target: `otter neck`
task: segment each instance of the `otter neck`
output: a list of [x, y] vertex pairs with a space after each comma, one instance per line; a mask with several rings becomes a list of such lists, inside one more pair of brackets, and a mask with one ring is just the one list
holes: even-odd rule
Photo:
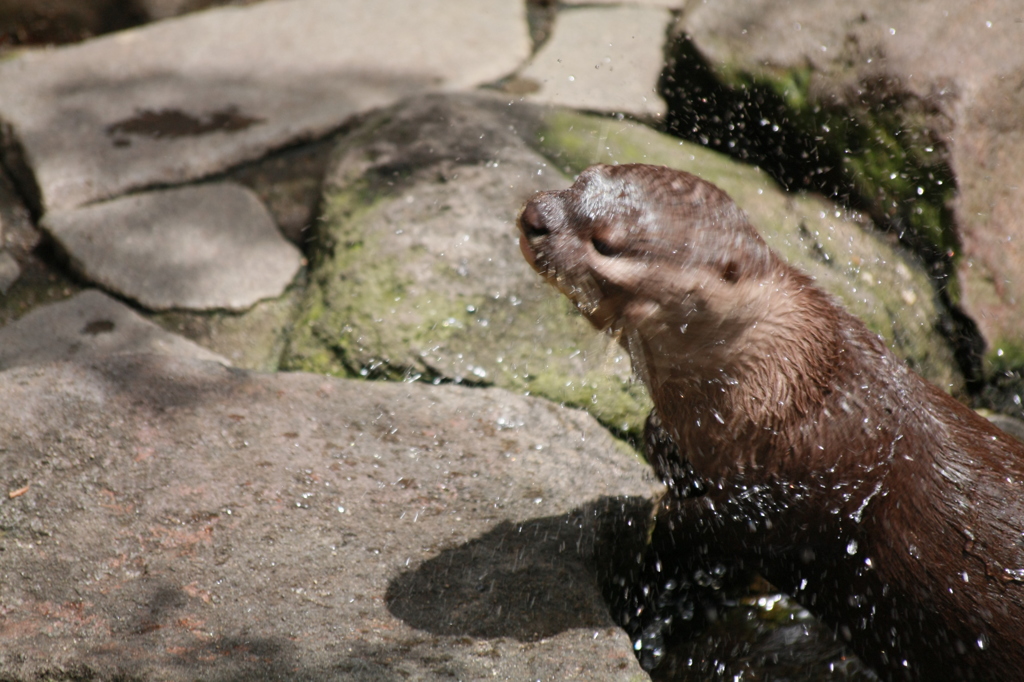
[[756, 480], [763, 463], [776, 462], [790, 453], [777, 452], [791, 425], [802, 423], [808, 414], [822, 407], [839, 364], [843, 345], [838, 311], [825, 294], [812, 286], [810, 279], [794, 271], [786, 274], [787, 282], [772, 299], [759, 302], [765, 307], [759, 319], [743, 328], [741, 332], [708, 352], [704, 364], [687, 357], [687, 366], [648, 367], [646, 382], [662, 420], [698, 474], [710, 480], [741, 477]]

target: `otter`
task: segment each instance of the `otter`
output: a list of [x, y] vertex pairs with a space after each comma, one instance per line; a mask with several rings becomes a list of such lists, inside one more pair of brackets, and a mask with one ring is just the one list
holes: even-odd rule
[[[1024, 446], [909, 369], [874, 333], [770, 249], [735, 203], [719, 188], [683, 171], [640, 164], [588, 167], [568, 190], [538, 193], [527, 202], [518, 219], [521, 251], [533, 268], [568, 297], [596, 328], [616, 334], [653, 399], [655, 412], [673, 444], [651, 463], [669, 486], [672, 542], [677, 552], [740, 561], [789, 594], [831, 626], [841, 639], [886, 680], [1024, 680]], [[670, 485], [692, 469], [702, 484]]]

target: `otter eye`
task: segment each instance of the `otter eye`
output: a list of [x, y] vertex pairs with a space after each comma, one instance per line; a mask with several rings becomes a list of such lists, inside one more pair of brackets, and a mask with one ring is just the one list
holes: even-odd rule
[[735, 283], [739, 280], [740, 276], [739, 268], [734, 261], [729, 261], [723, 268], [721, 275], [721, 278], [728, 283]]
[[618, 251], [607, 242], [597, 237], [592, 237], [591, 242], [597, 252], [602, 255], [608, 257], [617, 255]]

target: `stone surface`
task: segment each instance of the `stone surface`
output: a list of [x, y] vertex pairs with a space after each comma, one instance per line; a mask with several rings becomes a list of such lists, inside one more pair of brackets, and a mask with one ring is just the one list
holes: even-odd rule
[[138, 353], [173, 355], [230, 364], [227, 359], [181, 337], [167, 332], [140, 316], [130, 308], [97, 290], [87, 290], [64, 301], [39, 307], [15, 322], [0, 328], [0, 370], [26, 365], [36, 365], [64, 360], [87, 361], [103, 356]]
[[611, 541], [626, 547], [642, 542], [646, 499], [653, 491], [640, 465], [585, 414], [498, 390], [341, 380], [302, 374], [261, 375], [180, 358], [132, 355], [89, 364], [67, 363], [9, 370], [0, 376], [0, 464], [4, 496], [0, 497], [0, 637], [0, 678], [15, 681], [46, 679], [135, 680], [258, 680], [643, 679], [625, 634], [612, 625], [599, 590]]
[[0, 118], [10, 124], [16, 144], [7, 139], [7, 163], [21, 166], [22, 186], [36, 185], [38, 202], [45, 211], [68, 208], [157, 184], [175, 184], [214, 173], [297, 141], [315, 138], [337, 128], [353, 115], [423, 90], [466, 88], [510, 74], [530, 52], [523, 3], [503, 0], [381, 0], [372, 4], [329, 0], [272, 0], [247, 6], [218, 8], [144, 26], [64, 48], [24, 54], [0, 64]]
[[70, 297], [84, 288], [80, 282], [58, 269], [36, 257], [31, 257], [24, 261], [19, 260], [20, 276], [0, 298], [0, 327], [12, 323], [40, 306], [61, 301]]
[[354, 376], [405, 378], [498, 385], [587, 409], [608, 425], [638, 434], [650, 406], [641, 384], [633, 382], [628, 357], [610, 337], [597, 334], [566, 300], [543, 282], [523, 260], [513, 226], [518, 208], [536, 191], [566, 186], [571, 182], [529, 145], [539, 123], [522, 106], [511, 109], [503, 97], [424, 97], [375, 116], [341, 141], [325, 182], [324, 211], [316, 250], [323, 255], [311, 265], [310, 285], [284, 361], [287, 368]]
[[317, 142], [288, 149], [235, 169], [228, 173], [228, 178], [251, 188], [267, 207], [284, 236], [301, 248], [312, 239], [312, 226], [317, 216], [321, 191], [321, 186], [330, 151], [336, 145], [332, 137]]
[[[42, 233], [36, 226], [28, 209], [18, 194], [14, 185], [4, 169], [0, 169], [0, 231], [2, 235], [0, 250], [6, 253], [16, 261], [18, 276], [0, 295], [0, 327], [23, 316], [37, 306], [58, 301], [71, 296], [82, 288], [81, 283], [71, 277], [60, 264], [56, 263], [42, 239]], [[7, 268], [13, 273], [13, 268], [8, 261]]]
[[[693, 3], [683, 15], [682, 27], [718, 74], [727, 82], [760, 82], [777, 91], [797, 110], [835, 109], [837, 121], [857, 119], [860, 126], [841, 125], [815, 131], [821, 141], [858, 148], [848, 159], [854, 177], [880, 180], [867, 188], [866, 201], [885, 199], [882, 208], [913, 226], [915, 206], [926, 209], [919, 228], [943, 248], [957, 252], [961, 303], [978, 324], [993, 351], [999, 349], [1024, 364], [1024, 269], [1024, 195], [1019, 180], [1024, 174], [1024, 88], [1024, 51], [1020, 50], [1021, 14], [1017, 0], [991, 0], [967, 4], [953, 0], [929, 0], [908, 6], [881, 0], [866, 0], [857, 3], [805, 0], [786, 2], [729, 0], [715, 3]], [[953, 220], [945, 227], [941, 222], [946, 200], [952, 202]], [[841, 137], [849, 130], [861, 130], [856, 145]], [[945, 169], [952, 169], [953, 181], [937, 187]], [[932, 206], [916, 204], [918, 192], [932, 199]]]
[[666, 31], [672, 20], [670, 12], [659, 7], [622, 6], [618, 7], [590, 7], [566, 9], [558, 13], [550, 38], [517, 75], [516, 87], [526, 91], [536, 89], [528, 98], [532, 101], [568, 106], [586, 110], [629, 114], [646, 118], [658, 118], [665, 112], [665, 104], [658, 92], [658, 82], [663, 68]]
[[298, 312], [302, 296], [301, 285], [296, 285], [279, 298], [262, 301], [242, 313], [233, 313], [229, 311], [197, 312], [176, 310], [159, 313], [147, 313], [146, 317], [170, 332], [184, 337], [229, 359], [232, 365], [239, 368], [270, 372], [278, 371], [289, 331]]
[[641, 5], [646, 6], [661, 7], [672, 10], [681, 10], [685, 5], [687, 0], [560, 0], [559, 4], [567, 6], [576, 6], [581, 5], [585, 6], [602, 5]]
[[516, 244], [515, 213], [532, 191], [565, 187], [572, 175], [595, 162], [650, 162], [689, 170], [722, 187], [744, 208], [772, 246], [812, 275], [879, 333], [922, 374], [951, 391], [962, 383], [951, 367], [951, 353], [936, 329], [938, 310], [927, 276], [869, 231], [869, 223], [813, 196], [785, 195], [765, 173], [631, 122], [523, 105], [510, 106], [503, 99], [431, 97], [384, 112], [342, 140], [328, 177], [318, 250], [325, 254], [311, 265], [310, 286], [284, 360], [284, 367], [337, 374], [494, 384], [587, 409], [606, 425], [637, 435], [650, 406], [640, 385], [631, 382], [628, 357], [610, 337], [597, 334], [568, 303], [527, 266]]
[[203, 310], [216, 309], [244, 310], [262, 299], [280, 296], [299, 270], [302, 259], [300, 252], [280, 234], [266, 209], [252, 191], [230, 182], [140, 193], [76, 209], [48, 213], [41, 224], [66, 253], [73, 267], [85, 278], [154, 310], [181, 309]]
[[14, 256], [9, 252], [5, 250], [0, 250], [0, 295], [6, 295], [10, 288], [19, 278], [21, 274], [21, 268]]
[[187, 13], [224, 5], [233, 5], [237, 6], [253, 4], [264, 0], [135, 0], [136, 4], [144, 10], [149, 20], [156, 21], [178, 16]]

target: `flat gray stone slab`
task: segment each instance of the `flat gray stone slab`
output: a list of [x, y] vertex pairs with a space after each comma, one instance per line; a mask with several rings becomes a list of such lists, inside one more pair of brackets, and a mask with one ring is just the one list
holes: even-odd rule
[[263, 299], [280, 296], [301, 267], [302, 253], [281, 235], [266, 208], [251, 190], [233, 183], [218, 183], [141, 193], [76, 209], [47, 213], [41, 225], [68, 254], [73, 267], [87, 279], [153, 310], [184, 309], [200, 310], [219, 309], [243, 310]]
[[33, 52], [0, 64], [0, 118], [11, 124], [38, 186], [44, 210], [68, 208], [157, 184], [176, 184], [223, 170], [236, 163], [261, 157], [270, 149], [326, 134], [357, 113], [427, 89], [461, 89], [496, 80], [513, 71], [529, 54], [530, 46], [523, 2], [514, 0], [377, 0], [373, 3], [330, 0], [270, 0], [244, 7], [227, 7], [184, 16], [59, 49]]
[[608, 550], [642, 542], [646, 498], [655, 488], [643, 479], [645, 469], [586, 414], [499, 390], [331, 379], [309, 374], [256, 374], [186, 359], [133, 355], [89, 365], [70, 363], [9, 370], [0, 376], [0, 621], [0, 679], [9, 680], [69, 679], [192, 682], [196, 680], [618, 680], [643, 679], [626, 634], [612, 624], [598, 586]]
[[668, 9], [646, 6], [572, 8], [557, 14], [551, 37], [518, 76], [522, 81], [535, 83], [540, 89], [527, 96], [528, 100], [593, 111], [624, 113], [645, 117], [661, 117], [667, 108], [658, 91], [658, 81], [663, 69], [666, 32], [673, 20]]
[[231, 364], [227, 359], [179, 336], [170, 333], [143, 318], [129, 307], [97, 290], [87, 290], [67, 300], [37, 308], [17, 321], [0, 328], [0, 370], [18, 366], [43, 364], [63, 360], [85, 361], [108, 355], [139, 353], [149, 353], [180, 356]]

